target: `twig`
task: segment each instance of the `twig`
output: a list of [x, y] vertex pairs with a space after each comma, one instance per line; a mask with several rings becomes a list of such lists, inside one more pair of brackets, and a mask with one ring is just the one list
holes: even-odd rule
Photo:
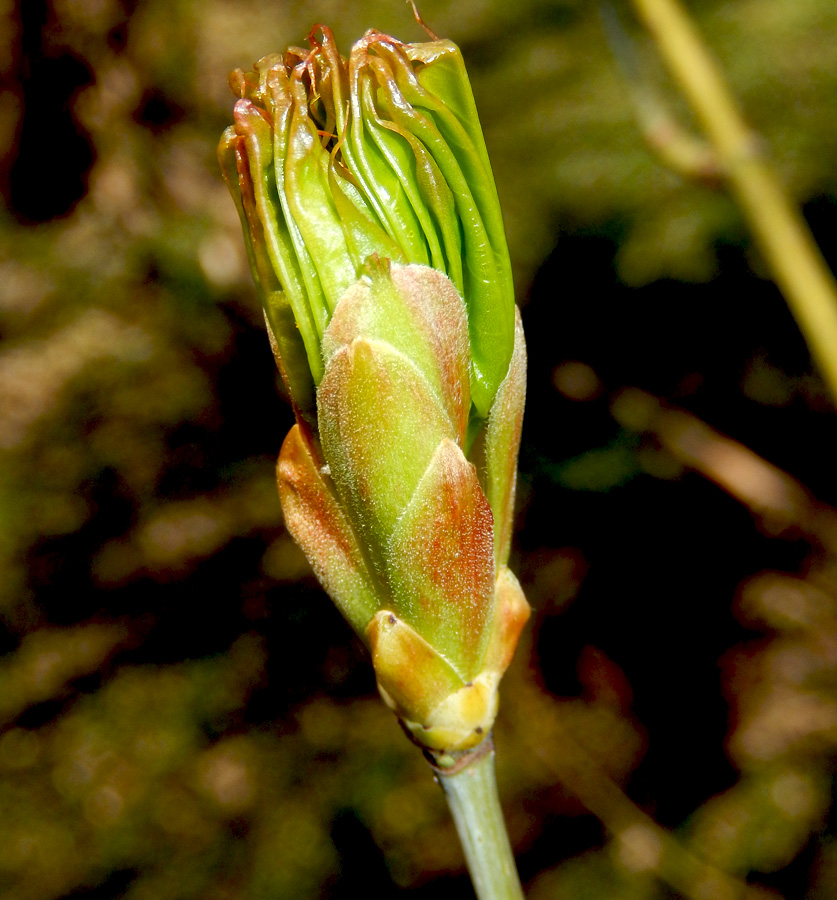
[[493, 742], [488, 737], [465, 767], [457, 770], [455, 774], [446, 774], [443, 769], [436, 768], [437, 776], [444, 791], [461, 842], [478, 900], [524, 900], [512, 851], [509, 843], [498, 795], [495, 775]]
[[634, 105], [637, 121], [649, 146], [666, 166], [687, 178], [694, 179], [713, 186], [721, 186], [721, 166], [716, 152], [708, 141], [693, 134], [679, 122], [646, 71], [635, 41], [629, 35], [612, 5], [606, 0], [601, 0], [599, 7], [604, 33]]
[[760, 140], [745, 125], [723, 80], [693, 24], [676, 0], [633, 0], [637, 13], [653, 37], [672, 75], [689, 102], [716, 151], [731, 189], [738, 201], [775, 280], [784, 295], [806, 341], [812, 356], [833, 397], [837, 401], [837, 286], [799, 211], [791, 205], [770, 166], [763, 157]]

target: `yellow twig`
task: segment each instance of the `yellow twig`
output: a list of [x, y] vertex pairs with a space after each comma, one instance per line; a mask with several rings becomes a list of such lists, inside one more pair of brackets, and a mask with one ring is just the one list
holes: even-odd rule
[[814, 361], [831, 392], [837, 401], [837, 284], [825, 263], [799, 211], [791, 205], [771, 168], [762, 156], [759, 139], [743, 122], [729, 91], [693, 24], [676, 0], [632, 0], [639, 16], [654, 38], [665, 61], [715, 148], [730, 186], [740, 205], [776, 282], [784, 295], [806, 341]]
[[633, 101], [638, 124], [651, 148], [661, 159], [665, 165], [685, 177], [720, 186], [721, 168], [715, 148], [702, 136], [697, 136], [681, 125], [649, 75], [632, 38], [628, 34], [609, 0], [600, 0], [599, 9], [606, 37], [614, 57], [622, 72], [624, 81]]

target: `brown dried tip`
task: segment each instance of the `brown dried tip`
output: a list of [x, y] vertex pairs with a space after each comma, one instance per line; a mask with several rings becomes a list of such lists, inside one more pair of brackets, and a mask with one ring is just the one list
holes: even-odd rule
[[413, 0], [408, 0], [408, 1], [412, 8], [415, 19], [420, 26], [428, 35], [432, 40], [436, 41], [440, 40], [439, 36], [434, 33], [425, 23], [419, 13], [416, 4]]

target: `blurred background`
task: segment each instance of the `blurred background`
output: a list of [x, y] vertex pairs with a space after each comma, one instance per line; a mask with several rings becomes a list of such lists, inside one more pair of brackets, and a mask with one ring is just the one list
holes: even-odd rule
[[[227, 72], [304, 39], [317, 21], [330, 25], [345, 49], [370, 26], [416, 41], [425, 37], [402, 0], [5, 0], [0, 6], [0, 895], [11, 900], [205, 900], [468, 896], [470, 889], [442, 796], [423, 760], [376, 697], [370, 664], [283, 529], [272, 469], [292, 417], [279, 389], [234, 209], [219, 176], [214, 147], [233, 110]], [[646, 90], [688, 132], [689, 116], [626, 6], [606, 28], [593, 0], [422, 0], [429, 27], [460, 44], [468, 64], [502, 201], [531, 357], [514, 564], [535, 611], [505, 688], [496, 734], [500, 789], [530, 899], [651, 900], [751, 897], [820, 900], [837, 896], [833, 771], [837, 738], [836, 411], [733, 203], [710, 171], [694, 179], [665, 166], [638, 124], [636, 98]], [[837, 8], [832, 0], [692, 0], [689, 6], [832, 266], [837, 259]]]

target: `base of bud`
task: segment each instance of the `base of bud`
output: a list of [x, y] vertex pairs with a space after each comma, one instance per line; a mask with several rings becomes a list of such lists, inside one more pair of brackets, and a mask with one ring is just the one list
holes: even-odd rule
[[470, 766], [476, 764], [485, 754], [493, 754], [494, 750], [493, 736], [490, 732], [476, 747], [467, 750], [455, 751], [435, 751], [422, 746], [423, 754], [434, 770], [441, 776], [452, 776], [461, 772]]
[[420, 722], [413, 721], [404, 715], [404, 710], [379, 682], [378, 689], [383, 700], [396, 714], [409, 737], [422, 748], [441, 753], [452, 753], [469, 750], [482, 743], [490, 732], [497, 714], [499, 702], [498, 690], [500, 675], [495, 672], [483, 672], [471, 682], [446, 697]]

